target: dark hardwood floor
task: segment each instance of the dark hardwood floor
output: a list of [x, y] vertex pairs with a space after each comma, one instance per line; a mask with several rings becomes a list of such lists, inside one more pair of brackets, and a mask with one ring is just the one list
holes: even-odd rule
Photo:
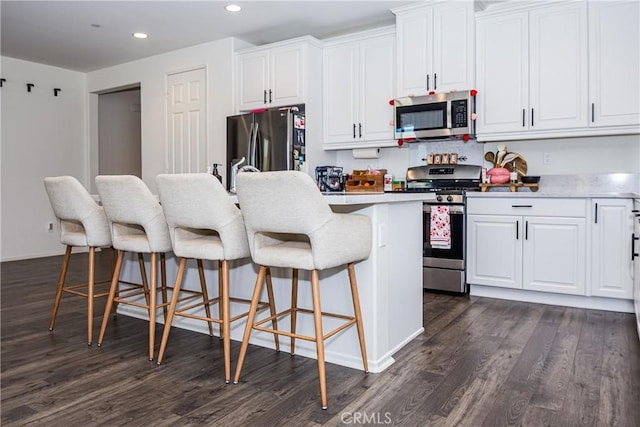
[[[633, 315], [470, 297], [457, 297], [434, 294], [424, 294], [424, 333], [395, 355], [396, 362], [382, 374], [369, 374], [327, 363], [329, 410], [321, 411], [315, 360], [250, 346], [240, 385], [226, 385], [223, 380], [222, 345], [217, 338], [178, 329], [174, 329], [163, 366], [147, 361], [147, 322], [122, 315], [110, 323], [103, 348], [86, 346], [85, 299], [64, 296], [53, 333], [47, 329], [61, 257], [1, 263], [1, 426], [45, 425], [50, 426], [188, 426], [296, 426], [385, 425], [408, 426], [640, 426], [640, 346]], [[87, 254], [73, 255], [69, 280], [80, 281], [85, 277]], [[99, 254], [100, 276], [107, 277], [109, 264], [108, 253]], [[105, 300], [97, 300], [94, 335], [98, 333]], [[239, 343], [232, 342], [232, 370], [239, 350]]]

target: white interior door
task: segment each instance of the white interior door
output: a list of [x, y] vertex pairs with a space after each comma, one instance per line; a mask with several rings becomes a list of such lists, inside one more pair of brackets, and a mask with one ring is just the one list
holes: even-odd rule
[[167, 135], [168, 141], [167, 154], [168, 172], [173, 173], [186, 173], [205, 172], [207, 163], [206, 112], [206, 76], [204, 68], [167, 75]]

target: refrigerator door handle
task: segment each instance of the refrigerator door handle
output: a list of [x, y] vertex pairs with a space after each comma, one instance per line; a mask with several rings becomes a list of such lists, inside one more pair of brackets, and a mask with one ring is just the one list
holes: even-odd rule
[[251, 140], [249, 152], [249, 160], [248, 164], [251, 166], [258, 167], [257, 162], [257, 156], [256, 151], [257, 147], [258, 128], [258, 125], [256, 122], [252, 125]]
[[291, 160], [293, 153], [293, 114], [290, 108], [287, 111], [287, 124], [286, 147], [286, 151], [287, 155], [286, 162], [286, 166], [287, 170], [292, 170]]

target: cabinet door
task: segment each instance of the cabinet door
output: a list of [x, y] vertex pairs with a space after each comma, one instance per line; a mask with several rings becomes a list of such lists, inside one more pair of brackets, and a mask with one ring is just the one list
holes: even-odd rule
[[565, 5], [534, 10], [529, 13], [529, 47], [530, 75], [529, 85], [530, 103], [528, 113], [530, 130], [564, 129], [588, 126], [587, 71], [588, 66], [587, 53], [587, 8], [586, 1]]
[[529, 104], [528, 91], [529, 71], [528, 52], [528, 13], [523, 12], [477, 19], [477, 84], [478, 94], [476, 98], [478, 111], [477, 134], [499, 132], [521, 131], [528, 129], [529, 119], [526, 113]]
[[589, 1], [589, 85], [591, 116], [589, 120], [591, 126], [640, 125], [640, 44], [640, 1]]
[[323, 102], [324, 118], [324, 140], [326, 144], [354, 141], [357, 135], [357, 94], [358, 44], [347, 44], [324, 49], [324, 98]]
[[510, 288], [522, 288], [522, 216], [467, 215], [467, 283], [472, 284], [487, 285]]
[[390, 123], [393, 119], [393, 108], [388, 101], [394, 98], [395, 76], [395, 37], [381, 37], [361, 42], [359, 49], [359, 92], [357, 141], [393, 140], [393, 127]]
[[592, 206], [593, 217], [591, 227], [592, 234], [591, 269], [591, 294], [597, 296], [631, 299], [633, 297], [632, 278], [631, 246], [630, 241], [633, 230], [632, 215], [631, 211], [632, 205], [631, 200], [617, 199], [592, 199]]
[[397, 55], [397, 68], [398, 78], [396, 96], [400, 97], [412, 95], [423, 95], [433, 88], [432, 74], [433, 65], [432, 61], [433, 39], [432, 33], [433, 9], [429, 7], [398, 15], [396, 21]]
[[296, 104], [304, 102], [303, 88], [303, 81], [304, 47], [299, 45], [294, 46], [287, 46], [271, 49], [270, 64], [270, 82], [268, 90], [268, 96], [269, 106], [282, 106]]
[[474, 66], [473, 44], [475, 33], [474, 2], [448, 2], [433, 8], [433, 90], [440, 92], [447, 92], [453, 90], [464, 90], [474, 88], [473, 74]]
[[239, 109], [247, 109], [265, 107], [268, 101], [268, 95], [267, 91], [269, 84], [268, 80], [269, 70], [269, 54], [267, 50], [242, 54], [238, 55], [239, 87]]
[[523, 272], [523, 289], [578, 295], [585, 295], [586, 245], [586, 230], [585, 219], [581, 218], [524, 217]]

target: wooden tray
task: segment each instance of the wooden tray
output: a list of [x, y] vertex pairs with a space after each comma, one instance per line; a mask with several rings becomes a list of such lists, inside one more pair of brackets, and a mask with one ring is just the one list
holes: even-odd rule
[[352, 174], [352, 179], [347, 180], [345, 187], [345, 192], [375, 192], [384, 193], [384, 174], [386, 174], [386, 169], [379, 169], [380, 173], [375, 175], [368, 174], [366, 170], [354, 170]]
[[533, 192], [537, 192], [539, 188], [539, 183], [534, 183], [532, 184], [519, 182], [514, 184], [512, 183], [496, 184], [486, 184], [484, 183], [480, 184], [481, 191], [484, 192], [488, 191], [490, 188], [499, 187], [509, 187], [511, 192], [517, 192], [520, 188], [524, 187], [528, 188]]

